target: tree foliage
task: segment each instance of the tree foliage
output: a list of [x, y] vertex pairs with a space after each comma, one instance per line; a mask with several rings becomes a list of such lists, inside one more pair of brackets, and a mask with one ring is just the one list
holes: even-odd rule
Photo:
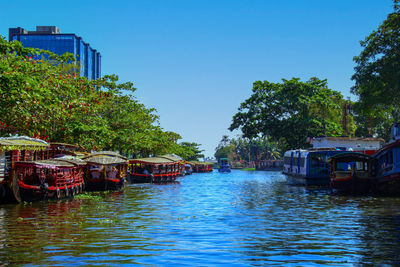
[[362, 41], [360, 43], [363, 49], [359, 55], [353, 58], [356, 64], [355, 73], [352, 77], [355, 83], [351, 90], [353, 94], [357, 95], [359, 99], [357, 110], [359, 114], [357, 123], [364, 133], [366, 125], [369, 129], [367, 132], [371, 134], [377, 134], [387, 138], [387, 134], [382, 135], [382, 131], [387, 133], [392, 122], [399, 121], [400, 117], [400, 7], [399, 0], [394, 0], [394, 11], [388, 15], [386, 19], [380, 26]]
[[[147, 108], [132, 96], [136, 89], [131, 82], [118, 83], [118, 75], [107, 75], [95, 81], [80, 77], [72, 54], [67, 54], [60, 56], [50, 52], [36, 49], [23, 47], [19, 41], [7, 42], [4, 38], [0, 38], [0, 136], [5, 136], [11, 134], [25, 135], [51, 141], [79, 144], [84, 150], [117, 150], [127, 155], [142, 156], [169, 153], [178, 146], [177, 141], [181, 138], [180, 134], [163, 130], [159, 124], [159, 117], [155, 114], [156, 110]], [[192, 152], [193, 148], [188, 148], [188, 153]]]
[[343, 127], [343, 105], [348, 102], [339, 92], [331, 90], [327, 86], [327, 81], [319, 79], [315, 77], [306, 82], [302, 82], [297, 77], [290, 80], [283, 79], [283, 83], [273, 83], [266, 81], [256, 81], [253, 85], [252, 95], [240, 105], [238, 112], [234, 115], [230, 130], [241, 129], [244, 137], [252, 139], [261, 136], [266, 136], [272, 141], [280, 143], [283, 149], [304, 147], [309, 146], [305, 138], [324, 135], [335, 136], [346, 134], [350, 135], [354, 134], [355, 128], [352, 115], [347, 113], [345, 127]]
[[232, 162], [241, 161], [247, 161], [245, 162], [255, 161], [276, 159], [280, 158], [281, 152], [280, 154], [278, 143], [271, 141], [267, 138], [257, 137], [259, 138], [250, 139], [241, 137], [229, 139], [225, 134], [222, 138], [219, 144], [216, 149], [214, 156], [218, 160], [222, 158], [229, 158]]

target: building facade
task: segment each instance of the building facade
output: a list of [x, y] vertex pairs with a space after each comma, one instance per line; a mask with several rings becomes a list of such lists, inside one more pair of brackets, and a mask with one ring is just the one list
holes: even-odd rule
[[77, 36], [74, 34], [62, 34], [57, 26], [37, 26], [35, 31], [28, 31], [20, 27], [16, 28], [9, 28], [9, 41], [19, 40], [24, 46], [47, 50], [57, 54], [61, 55], [67, 52], [74, 54], [74, 55], [80, 66], [80, 74], [92, 80], [95, 80], [101, 77], [101, 54], [96, 50], [92, 48], [89, 44], [84, 42], [81, 37]]

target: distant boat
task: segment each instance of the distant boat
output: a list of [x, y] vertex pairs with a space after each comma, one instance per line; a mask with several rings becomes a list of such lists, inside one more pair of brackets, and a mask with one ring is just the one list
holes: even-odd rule
[[219, 166], [218, 171], [222, 173], [230, 173], [231, 171], [228, 159], [226, 158], [221, 158], [219, 161]]

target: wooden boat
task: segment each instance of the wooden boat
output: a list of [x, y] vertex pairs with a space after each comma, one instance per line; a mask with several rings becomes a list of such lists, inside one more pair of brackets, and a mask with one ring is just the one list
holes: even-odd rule
[[150, 157], [148, 158], [133, 159], [129, 161], [129, 179], [131, 183], [157, 183], [172, 182], [176, 180], [180, 173], [181, 161], [175, 161], [171, 159], [164, 157]]
[[191, 166], [192, 164], [193, 172], [198, 173], [212, 172], [213, 170], [213, 163], [207, 162], [190, 161]]
[[221, 158], [219, 161], [219, 165], [218, 172], [225, 173], [230, 173], [231, 171], [228, 159], [226, 158]]
[[178, 163], [178, 168], [179, 176], [185, 176], [185, 166], [184, 168], [185, 161], [180, 157], [176, 155], [172, 154], [167, 154], [159, 156], [156, 157], [165, 158], [171, 160], [176, 163]]
[[117, 190], [123, 187], [126, 180], [127, 169], [128, 163], [128, 159], [117, 153], [106, 151], [101, 152], [96, 152], [82, 158], [87, 164], [85, 174], [85, 185], [87, 190]]
[[64, 143], [51, 142], [50, 145], [49, 154], [49, 158], [57, 158], [69, 155], [75, 156], [75, 152], [78, 150], [78, 146], [76, 145]]
[[355, 152], [346, 152], [332, 156], [329, 160], [331, 185], [332, 189], [340, 193], [363, 194], [373, 193], [376, 191], [375, 184], [376, 180], [375, 169], [375, 160], [373, 157], [366, 154]]
[[48, 198], [58, 198], [72, 196], [83, 192], [84, 180], [83, 178], [85, 162], [81, 162], [73, 159], [61, 158], [52, 159], [33, 161], [16, 162], [14, 168], [19, 190], [15, 191], [14, 194], [19, 194], [16, 198], [26, 201]]
[[49, 144], [43, 140], [31, 138], [24, 136], [19, 136], [17, 137], [6, 137], [0, 138], [0, 198], [6, 201], [6, 198], [11, 201], [20, 202], [22, 201], [19, 191], [19, 185], [15, 170], [15, 163], [20, 161], [41, 160], [49, 158], [48, 152]]

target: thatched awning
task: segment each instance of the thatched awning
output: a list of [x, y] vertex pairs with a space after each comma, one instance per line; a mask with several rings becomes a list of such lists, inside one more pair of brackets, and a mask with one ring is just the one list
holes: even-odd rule
[[93, 164], [105, 165], [118, 164], [126, 164], [128, 163], [127, 158], [115, 152], [105, 151], [101, 152], [96, 152], [82, 158], [85, 162]]
[[14, 137], [4, 137], [0, 138], [0, 151], [22, 150], [31, 150], [36, 151], [45, 150], [49, 148], [50, 146], [48, 143], [42, 140], [28, 137], [24, 136], [18, 136]]
[[161, 157], [148, 157], [150, 158], [145, 158], [133, 159], [128, 162], [132, 164], [135, 163], [152, 164], [173, 164], [175, 161], [165, 158]]
[[161, 158], [167, 158], [165, 159], [171, 160], [176, 162], [177, 161], [183, 161], [183, 159], [175, 155], [171, 154], [167, 154], [165, 155], [157, 156]]

